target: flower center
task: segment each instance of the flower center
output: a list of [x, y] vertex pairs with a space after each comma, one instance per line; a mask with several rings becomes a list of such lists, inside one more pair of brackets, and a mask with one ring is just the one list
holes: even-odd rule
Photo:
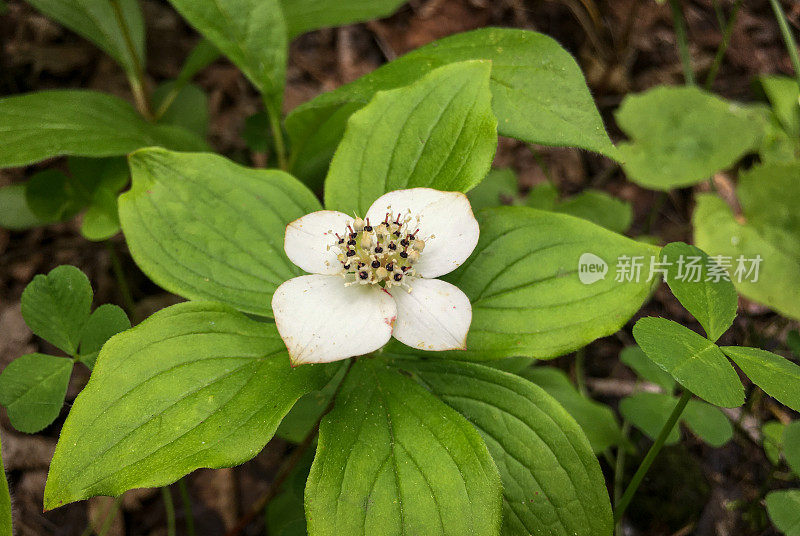
[[376, 225], [357, 217], [352, 224], [348, 224], [342, 236], [336, 232], [336, 243], [330, 246], [339, 250], [337, 257], [342, 265], [342, 274], [347, 281], [345, 285], [360, 284], [378, 284], [386, 288], [394, 286], [407, 286], [406, 277], [414, 275], [413, 265], [417, 262], [425, 246], [425, 242], [419, 235], [419, 230], [415, 225], [419, 218], [413, 219], [410, 214], [404, 215], [387, 212], [383, 221]]

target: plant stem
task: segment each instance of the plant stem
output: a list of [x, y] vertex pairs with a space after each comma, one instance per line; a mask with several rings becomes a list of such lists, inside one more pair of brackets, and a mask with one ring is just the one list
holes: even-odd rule
[[254, 519], [258, 518], [267, 505], [278, 493], [282, 485], [313, 442], [317, 435], [322, 420], [333, 408], [339, 391], [344, 383], [354, 360], [350, 359], [345, 373], [329, 403], [305, 438], [295, 449], [287, 459], [280, 466], [273, 481], [261, 497], [255, 501], [249, 510], [232, 529], [227, 532], [225, 536], [239, 536]]
[[280, 169], [284, 170], [288, 170], [286, 150], [283, 134], [280, 122], [280, 115], [279, 111], [274, 109], [272, 105], [265, 99], [265, 108], [269, 119], [271, 134], [272, 132], [273, 144]]
[[[622, 441], [617, 451], [616, 462], [614, 469], [613, 496], [614, 506], [616, 507], [619, 503], [622, 494], [622, 490], [626, 453], [625, 446]], [[630, 423], [625, 419], [622, 424], [621, 434], [623, 439], [626, 440], [630, 429]], [[618, 521], [615, 527], [615, 533], [617, 536], [621, 536], [622, 533]]]
[[161, 488], [164, 505], [167, 521], [167, 536], [176, 536], [176, 527], [174, 503], [168, 485]]
[[148, 120], [152, 120], [152, 112], [150, 108], [149, 100], [145, 92], [144, 79], [144, 71], [141, 59], [135, 47], [128, 27], [126, 23], [118, 0], [109, 0], [115, 12], [115, 17], [121, 30], [124, 41], [133, 62], [133, 72], [128, 74], [128, 78], [135, 101], [140, 113]]
[[[97, 533], [100, 536], [105, 536], [110, 529], [115, 519], [119, 512], [120, 505], [122, 500], [122, 495], [117, 497], [107, 510], [100, 529]], [[82, 534], [82, 536], [90, 536], [95, 533], [95, 532], [91, 519], [88, 525]]]
[[736, 0], [733, 6], [730, 16], [725, 24], [722, 37], [722, 41], [717, 51], [713, 62], [706, 79], [705, 84], [705, 89], [710, 90], [716, 77], [728, 47], [733, 29], [736, 21], [739, 9], [741, 5], [741, 0]]
[[791, 32], [788, 22], [781, 6], [779, 0], [770, 0], [772, 7], [786, 46], [798, 83], [800, 83], [800, 56], [798, 53], [797, 45]]
[[695, 81], [691, 63], [691, 57], [689, 51], [687, 31], [680, 2], [680, 0], [670, 0], [670, 5], [672, 13], [676, 36], [678, 50], [684, 72], [685, 82], [688, 85], [694, 85]]
[[642, 461], [620, 500], [615, 506], [614, 517], [615, 524], [619, 522], [654, 460], [663, 446], [669, 434], [676, 424], [693, 394], [689, 390], [685, 390], [653, 444]]
[[587, 393], [585, 377], [585, 352], [584, 347], [576, 351], [575, 366], [575, 371], [576, 383], [579, 393], [585, 397], [588, 396]]
[[116, 252], [114, 245], [109, 240], [105, 240], [105, 244], [108, 251], [113, 271], [118, 284], [124, 307], [132, 324], [136, 323], [135, 303], [132, 296], [120, 259]]
[[196, 536], [191, 498], [188, 489], [186, 478], [185, 476], [178, 482], [184, 510], [186, 531], [188, 536]]

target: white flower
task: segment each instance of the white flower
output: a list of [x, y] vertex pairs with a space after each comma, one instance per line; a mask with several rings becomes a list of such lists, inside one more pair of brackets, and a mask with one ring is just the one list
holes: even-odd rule
[[363, 219], [325, 210], [309, 214], [289, 224], [285, 236], [285, 250], [292, 263], [312, 274], [291, 279], [279, 286], [271, 301], [277, 328], [288, 349], [292, 364], [329, 362], [369, 353], [383, 347], [392, 336], [408, 346], [426, 350], [464, 349], [472, 315], [471, 305], [466, 295], [454, 285], [434, 278], [451, 272], [469, 257], [478, 242], [479, 228], [466, 195], [456, 192], [443, 192], [426, 187], [389, 192], [374, 202]]

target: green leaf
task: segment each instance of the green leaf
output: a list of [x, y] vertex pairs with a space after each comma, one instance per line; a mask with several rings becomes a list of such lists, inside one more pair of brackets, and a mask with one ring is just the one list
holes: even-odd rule
[[338, 396], [335, 408], [322, 420], [316, 456], [308, 479], [305, 496], [309, 536], [392, 534], [497, 535], [501, 521], [501, 484], [497, 469], [481, 437], [467, 420], [410, 379], [375, 359], [355, 361]]
[[48, 426], [57, 418], [63, 405], [73, 365], [72, 359], [35, 353], [21, 356], [9, 364], [0, 375], [0, 402], [7, 410], [9, 419], [14, 428], [26, 433], [36, 433]]
[[[619, 408], [621, 415], [635, 427], [651, 439], [656, 439], [676, 405], [677, 401], [674, 397], [660, 393], [640, 392], [620, 400]], [[665, 444], [672, 445], [680, 442], [680, 429], [676, 425], [668, 434]]]
[[94, 241], [100, 241], [105, 240], [117, 234], [120, 230], [120, 223], [118, 213], [118, 197], [116, 193], [106, 189], [99, 189], [95, 194], [93, 202], [84, 214], [80, 230], [82, 235], [89, 240]]
[[193, 49], [185, 61], [177, 78], [177, 82], [184, 84], [190, 81], [194, 76], [221, 56], [217, 47], [206, 38], [202, 38]]
[[772, 464], [776, 466], [780, 464], [783, 447], [783, 436], [785, 425], [779, 421], [769, 421], [762, 425], [761, 430], [762, 446], [767, 457]]
[[42, 221], [49, 222], [63, 221], [74, 217], [83, 206], [76, 194], [69, 178], [63, 172], [53, 169], [49, 169], [34, 174], [26, 186], [25, 194], [28, 207], [35, 216]]
[[800, 536], [800, 490], [782, 490], [780, 491], [773, 491], [768, 494], [766, 498], [767, 511], [771, 520], [777, 529], [784, 533], [787, 536]]
[[24, 290], [21, 300], [21, 311], [25, 321], [33, 333], [53, 344], [68, 354], [75, 356], [84, 326], [89, 317], [93, 293], [88, 279], [84, 273], [74, 266], [62, 265], [53, 269], [46, 276], [42, 274], [36, 275]]
[[[159, 123], [168, 124], [179, 126], [196, 133], [202, 137], [206, 136], [209, 121], [208, 100], [204, 91], [196, 85], [188, 83], [179, 86], [180, 82], [175, 80], [165, 82], [158, 86], [152, 94], [153, 105], [157, 110], [161, 107], [168, 96], [174, 99], [159, 120]], [[177, 93], [174, 97], [170, 94], [177, 89]]]
[[239, 310], [264, 316], [271, 316], [271, 298], [276, 287], [288, 279], [302, 273], [286, 257], [283, 245], [286, 224], [321, 207], [310, 191], [288, 174], [275, 170], [257, 170], [244, 168], [218, 155], [175, 153], [160, 149], [147, 149], [131, 154], [130, 161], [133, 183], [131, 190], [120, 196], [119, 212], [123, 230], [134, 260], [152, 280], [169, 291], [190, 299], [208, 299], [230, 304]]
[[325, 204], [327, 208], [347, 213], [365, 214], [372, 202], [388, 191], [416, 187], [427, 187], [449, 191], [467, 191], [479, 183], [488, 173], [497, 145], [496, 121], [491, 111], [489, 85], [490, 63], [482, 60], [450, 64], [435, 70], [408, 87], [377, 93], [368, 105], [350, 117], [345, 135], [333, 159], [325, 184]]
[[582, 395], [572, 384], [565, 373], [558, 369], [551, 367], [538, 366], [528, 368], [519, 375], [529, 380], [545, 391], [557, 401], [579, 424], [590, 443], [594, 452], [598, 454], [613, 446], [618, 445], [623, 441], [623, 437], [618, 422], [611, 408]]
[[147, 122], [125, 101], [113, 96], [97, 92], [84, 90], [52, 90], [0, 98], [0, 138], [4, 139], [0, 147], [0, 167], [22, 166], [60, 155], [73, 155], [98, 157], [123, 155], [142, 147], [161, 146], [179, 150], [204, 150], [207, 145], [194, 134], [181, 128], [169, 125], [154, 125]]
[[249, 149], [255, 152], [267, 153], [272, 145], [269, 117], [266, 112], [260, 111], [246, 118], [242, 133], [242, 137], [245, 141]]
[[791, 350], [795, 357], [800, 357], [800, 332], [796, 329], [792, 329], [787, 333], [785, 343], [787, 347]]
[[63, 428], [49, 472], [44, 498], [45, 510], [97, 495], [116, 496], [132, 488], [164, 486], [196, 469], [228, 467], [240, 464], [256, 455], [270, 439], [282, 418], [300, 396], [321, 387], [322, 367], [308, 366], [291, 369], [284, 345], [273, 324], [258, 323], [222, 304], [190, 302], [163, 309], [132, 329], [112, 338], [104, 345], [87, 386], [77, 398]]
[[307, 536], [304, 503], [304, 489], [314, 456], [313, 449], [309, 449], [303, 455], [301, 459], [290, 473], [280, 491], [266, 506], [265, 522], [268, 536]]
[[631, 138], [631, 142], [621, 143], [618, 147], [626, 174], [630, 180], [646, 188], [664, 190], [692, 185], [705, 180], [718, 171], [730, 167], [746, 153], [757, 146], [763, 133], [749, 111], [693, 86], [677, 87], [662, 86], [637, 95], [628, 95], [615, 115], [618, 125]]
[[[629, 422], [653, 441], [657, 437], [678, 403], [678, 398], [671, 395], [660, 393], [640, 392], [623, 399], [620, 403], [620, 412]], [[727, 417], [717, 408], [702, 401], [691, 399], [687, 405], [680, 419], [698, 436], [705, 442], [714, 447], [720, 447], [728, 442], [733, 436], [733, 428]], [[668, 435], [666, 444], [676, 444], [680, 439], [680, 433], [678, 427], [674, 427]]]
[[145, 29], [142, 13], [137, 0], [118, 0], [114, 1], [100, 0], [27, 0], [27, 2], [46, 15], [91, 41], [118, 62], [131, 77], [143, 71], [145, 60]]
[[480, 432], [499, 470], [503, 484], [503, 535], [549, 534], [563, 536], [598, 536], [611, 535], [613, 526], [609, 497], [599, 465], [581, 428], [557, 402], [540, 388], [520, 377], [475, 364], [446, 361], [430, 362], [407, 360], [396, 364], [417, 374], [423, 385], [467, 418]]
[[641, 319], [634, 325], [633, 334], [638, 344], [651, 360], [668, 373], [680, 384], [698, 396], [715, 405], [725, 407], [739, 407], [744, 401], [744, 389], [735, 370], [720, 349], [712, 342], [678, 323], [662, 318], [646, 317]]
[[633, 221], [633, 212], [631, 204], [599, 190], [588, 189], [556, 205], [553, 210], [560, 213], [569, 214], [590, 221], [617, 233], [623, 233], [627, 231]]
[[[738, 292], [749, 299], [765, 304], [782, 314], [793, 319], [800, 319], [800, 254], [795, 252], [799, 248], [797, 239], [785, 230], [773, 227], [762, 229], [737, 221], [730, 208], [723, 200], [712, 194], [701, 194], [696, 197], [696, 208], [693, 216], [694, 236], [696, 245], [710, 254], [731, 257], [735, 271], [739, 257], [749, 260], [760, 258], [758, 266], [758, 278], [755, 282], [753, 276], [739, 278], [731, 275]], [[750, 268], [753, 263], [748, 261], [745, 267]]]
[[420, 48], [335, 91], [324, 94], [298, 107], [287, 117], [286, 124], [293, 147], [293, 161], [302, 165], [292, 168], [302, 178], [323, 172], [344, 130], [345, 123], [350, 114], [367, 104], [376, 92], [408, 85], [432, 70], [449, 63], [471, 60], [488, 60], [493, 63], [490, 84], [493, 111], [498, 120], [499, 134], [532, 143], [557, 146], [574, 146], [598, 152], [614, 158], [616, 154], [577, 63], [555, 40], [543, 34], [519, 29], [485, 28], [447, 37]]
[[699, 400], [690, 400], [686, 407], [682, 419], [689, 427], [696, 434], [704, 441], [710, 445], [717, 448], [722, 446], [732, 439], [733, 435], [733, 427], [730, 421], [724, 413], [718, 408]]
[[531, 189], [527, 196], [526, 205], [532, 208], [543, 210], [551, 210], [555, 207], [559, 197], [559, 192], [553, 183], [548, 181], [540, 184]]
[[492, 169], [481, 182], [468, 193], [468, 197], [473, 211], [477, 211], [484, 208], [489, 208], [499, 206], [505, 204], [504, 202], [512, 201], [518, 196], [517, 177], [513, 169], [509, 168], [503, 168], [501, 169]]
[[780, 163], [756, 165], [740, 174], [736, 192], [748, 224], [752, 226], [768, 238], [774, 228], [789, 233], [792, 237], [788, 245], [795, 257], [800, 257], [800, 244], [797, 243], [800, 236], [800, 217], [797, 213], [796, 207], [800, 201], [800, 160], [789, 163]]
[[481, 230], [479, 242], [471, 257], [446, 279], [464, 291], [471, 301], [473, 317], [465, 351], [442, 354], [463, 360], [486, 360], [514, 356], [553, 358], [577, 349], [600, 337], [615, 333], [638, 310], [649, 294], [652, 283], [645, 280], [617, 282], [612, 275], [585, 285], [579, 277], [579, 260], [585, 252], [595, 255], [613, 269], [619, 256], [649, 256], [657, 253], [657, 248], [634, 241], [578, 218], [522, 207], [499, 207], [481, 211], [477, 216]]
[[789, 424], [784, 428], [782, 442], [784, 456], [789, 466], [798, 478], [800, 478], [800, 420], [795, 420]]
[[800, 90], [796, 79], [790, 77], [773, 75], [771, 76], [760, 76], [758, 79], [765, 92], [774, 112], [780, 121], [785, 130], [794, 137], [800, 136]]
[[[699, 321], [710, 340], [715, 341], [731, 326], [735, 318], [738, 305], [738, 297], [733, 283], [726, 276], [719, 278], [712, 275], [713, 265], [725, 275], [724, 267], [698, 248], [681, 242], [668, 243], [662, 250], [662, 262], [668, 262], [666, 280], [672, 292], [684, 307]], [[699, 265], [699, 270], [692, 270], [686, 266], [692, 263]]]
[[0, 187], [0, 227], [12, 230], [23, 230], [46, 223], [39, 218], [32, 212], [28, 206], [26, 198], [27, 183], [21, 183]]
[[[13, 536], [12, 525], [12, 518], [11, 503], [8, 483], [5, 474], [1, 451], [2, 449], [0, 444], [0, 536]], [[0, 14], [2, 11], [0, 5]]]
[[286, 21], [288, 35], [290, 39], [307, 32], [325, 27], [345, 25], [389, 16], [401, 6], [407, 0], [349, 0], [345, 2], [337, 0], [280, 0], [281, 7]]
[[118, 306], [111, 304], [104, 304], [93, 311], [83, 329], [79, 350], [80, 360], [92, 370], [100, 350], [107, 340], [118, 333], [130, 329], [131, 325], [126, 313]]
[[737, 364], [748, 377], [768, 394], [796, 411], [800, 411], [800, 366], [776, 354], [761, 349], [733, 346], [722, 347], [722, 351]]
[[634, 345], [624, 348], [620, 354], [620, 361], [635, 371], [638, 376], [645, 380], [660, 386], [666, 393], [671, 394], [674, 392], [676, 383], [672, 376], [657, 365], [637, 346]]
[[279, 114], [282, 102], [286, 68], [287, 46], [286, 26], [280, 5], [278, 0], [230, 0], [223, 2], [212, 0], [169, 0], [173, 7], [194, 27], [220, 51], [232, 61], [264, 96], [272, 114]]
[[325, 371], [334, 373], [326, 385], [318, 391], [311, 392], [299, 399], [282, 421], [276, 432], [275, 436], [300, 444], [313, 430], [316, 424], [327, 408], [348, 368], [344, 362], [339, 362], [337, 366], [326, 367]]

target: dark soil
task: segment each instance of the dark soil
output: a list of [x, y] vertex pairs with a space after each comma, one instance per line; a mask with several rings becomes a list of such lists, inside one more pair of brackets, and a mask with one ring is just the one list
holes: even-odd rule
[[[285, 110], [358, 77], [390, 59], [445, 35], [491, 25], [534, 29], [554, 37], [578, 59], [613, 138], [622, 138], [611, 115], [625, 95], [661, 84], [683, 84], [669, 7], [647, 0], [411, 0], [392, 17], [370, 23], [317, 31], [298, 38], [291, 46]], [[753, 432], [764, 420], [793, 418], [786, 409], [765, 396], [753, 398], [733, 441], [721, 449], [712, 449], [684, 430], [684, 442], [663, 452], [631, 508], [625, 535], [747, 536], [776, 534], [767, 521], [762, 502], [765, 490], [786, 486], [773, 475]], [[131, 98], [121, 69], [91, 44], [44, 17], [20, 0], [9, 0], [6, 13], [0, 16], [0, 96], [52, 88], [91, 88]], [[95, 303], [122, 303], [106, 246], [85, 241], [79, 234], [77, 220], [24, 232], [0, 231], [0, 369], [25, 352], [58, 352], [29, 332], [20, 314], [20, 294], [32, 277], [61, 264], [73, 264], [86, 272], [95, 290]], [[522, 192], [551, 176], [565, 196], [592, 185], [634, 203], [635, 221], [631, 234], [650, 233], [666, 241], [691, 240], [692, 190], [674, 191], [665, 200], [626, 181], [617, 167], [607, 160], [574, 149], [531, 148], [518, 141], [503, 139], [495, 163], [518, 171]], [[67, 407], [58, 422], [33, 437], [13, 432], [4, 410], [0, 410], [4, 458], [14, 496], [17, 535], [82, 535], [90, 517], [101, 521], [112, 502], [102, 497], [42, 514], [42, 497], [48, 465]], [[236, 469], [195, 472], [187, 480], [200, 535], [223, 535], [266, 489], [293, 446], [275, 439], [252, 461]], [[791, 66], [767, 0], [744, 1], [713, 90], [726, 97], [746, 101], [758, 100], [752, 82], [759, 73], [791, 73]], [[264, 165], [264, 155], [249, 152], [241, 136], [245, 119], [260, 109], [258, 94], [232, 64], [220, 59], [201, 73], [195, 81], [209, 94], [211, 120], [210, 141], [217, 152], [251, 165]], [[175, 77], [198, 37], [164, 1], [142, 0], [148, 29], [148, 74], [151, 85]], [[585, 349], [587, 384], [594, 397], [613, 406], [633, 389], [635, 378], [616, 358], [620, 349], [631, 341], [630, 324], [617, 335], [596, 341]], [[108, 535], [166, 535], [164, 501], [158, 489], [128, 492]], [[742, 301], [738, 320], [722, 342], [782, 349], [786, 332], [794, 326], [762, 306]], [[683, 0], [697, 79], [704, 80], [722, 37], [712, 0]], [[149, 282], [133, 263], [120, 236], [110, 241], [122, 259], [141, 318], [178, 300]], [[641, 314], [659, 314], [696, 327], [666, 288], [660, 288]], [[21, 181], [43, 167], [64, 165], [59, 160], [25, 168], [0, 170], [0, 186]], [[783, 1], [795, 32], [800, 28], [800, 3]], [[88, 373], [75, 372], [68, 397], [70, 402], [88, 378]], [[184, 533], [183, 515], [177, 486], [173, 486], [180, 535]], [[575, 358], [573, 354], [551, 362], [573, 373]], [[633, 431], [632, 437], [642, 454], [650, 443]], [[263, 523], [254, 523], [244, 534], [264, 534]], [[732, 182], [722, 173], [715, 180], [722, 191]], [[734, 2], [718, 0], [726, 16]], [[612, 469], [600, 460], [610, 478]], [[636, 455], [627, 466], [635, 467]]]

